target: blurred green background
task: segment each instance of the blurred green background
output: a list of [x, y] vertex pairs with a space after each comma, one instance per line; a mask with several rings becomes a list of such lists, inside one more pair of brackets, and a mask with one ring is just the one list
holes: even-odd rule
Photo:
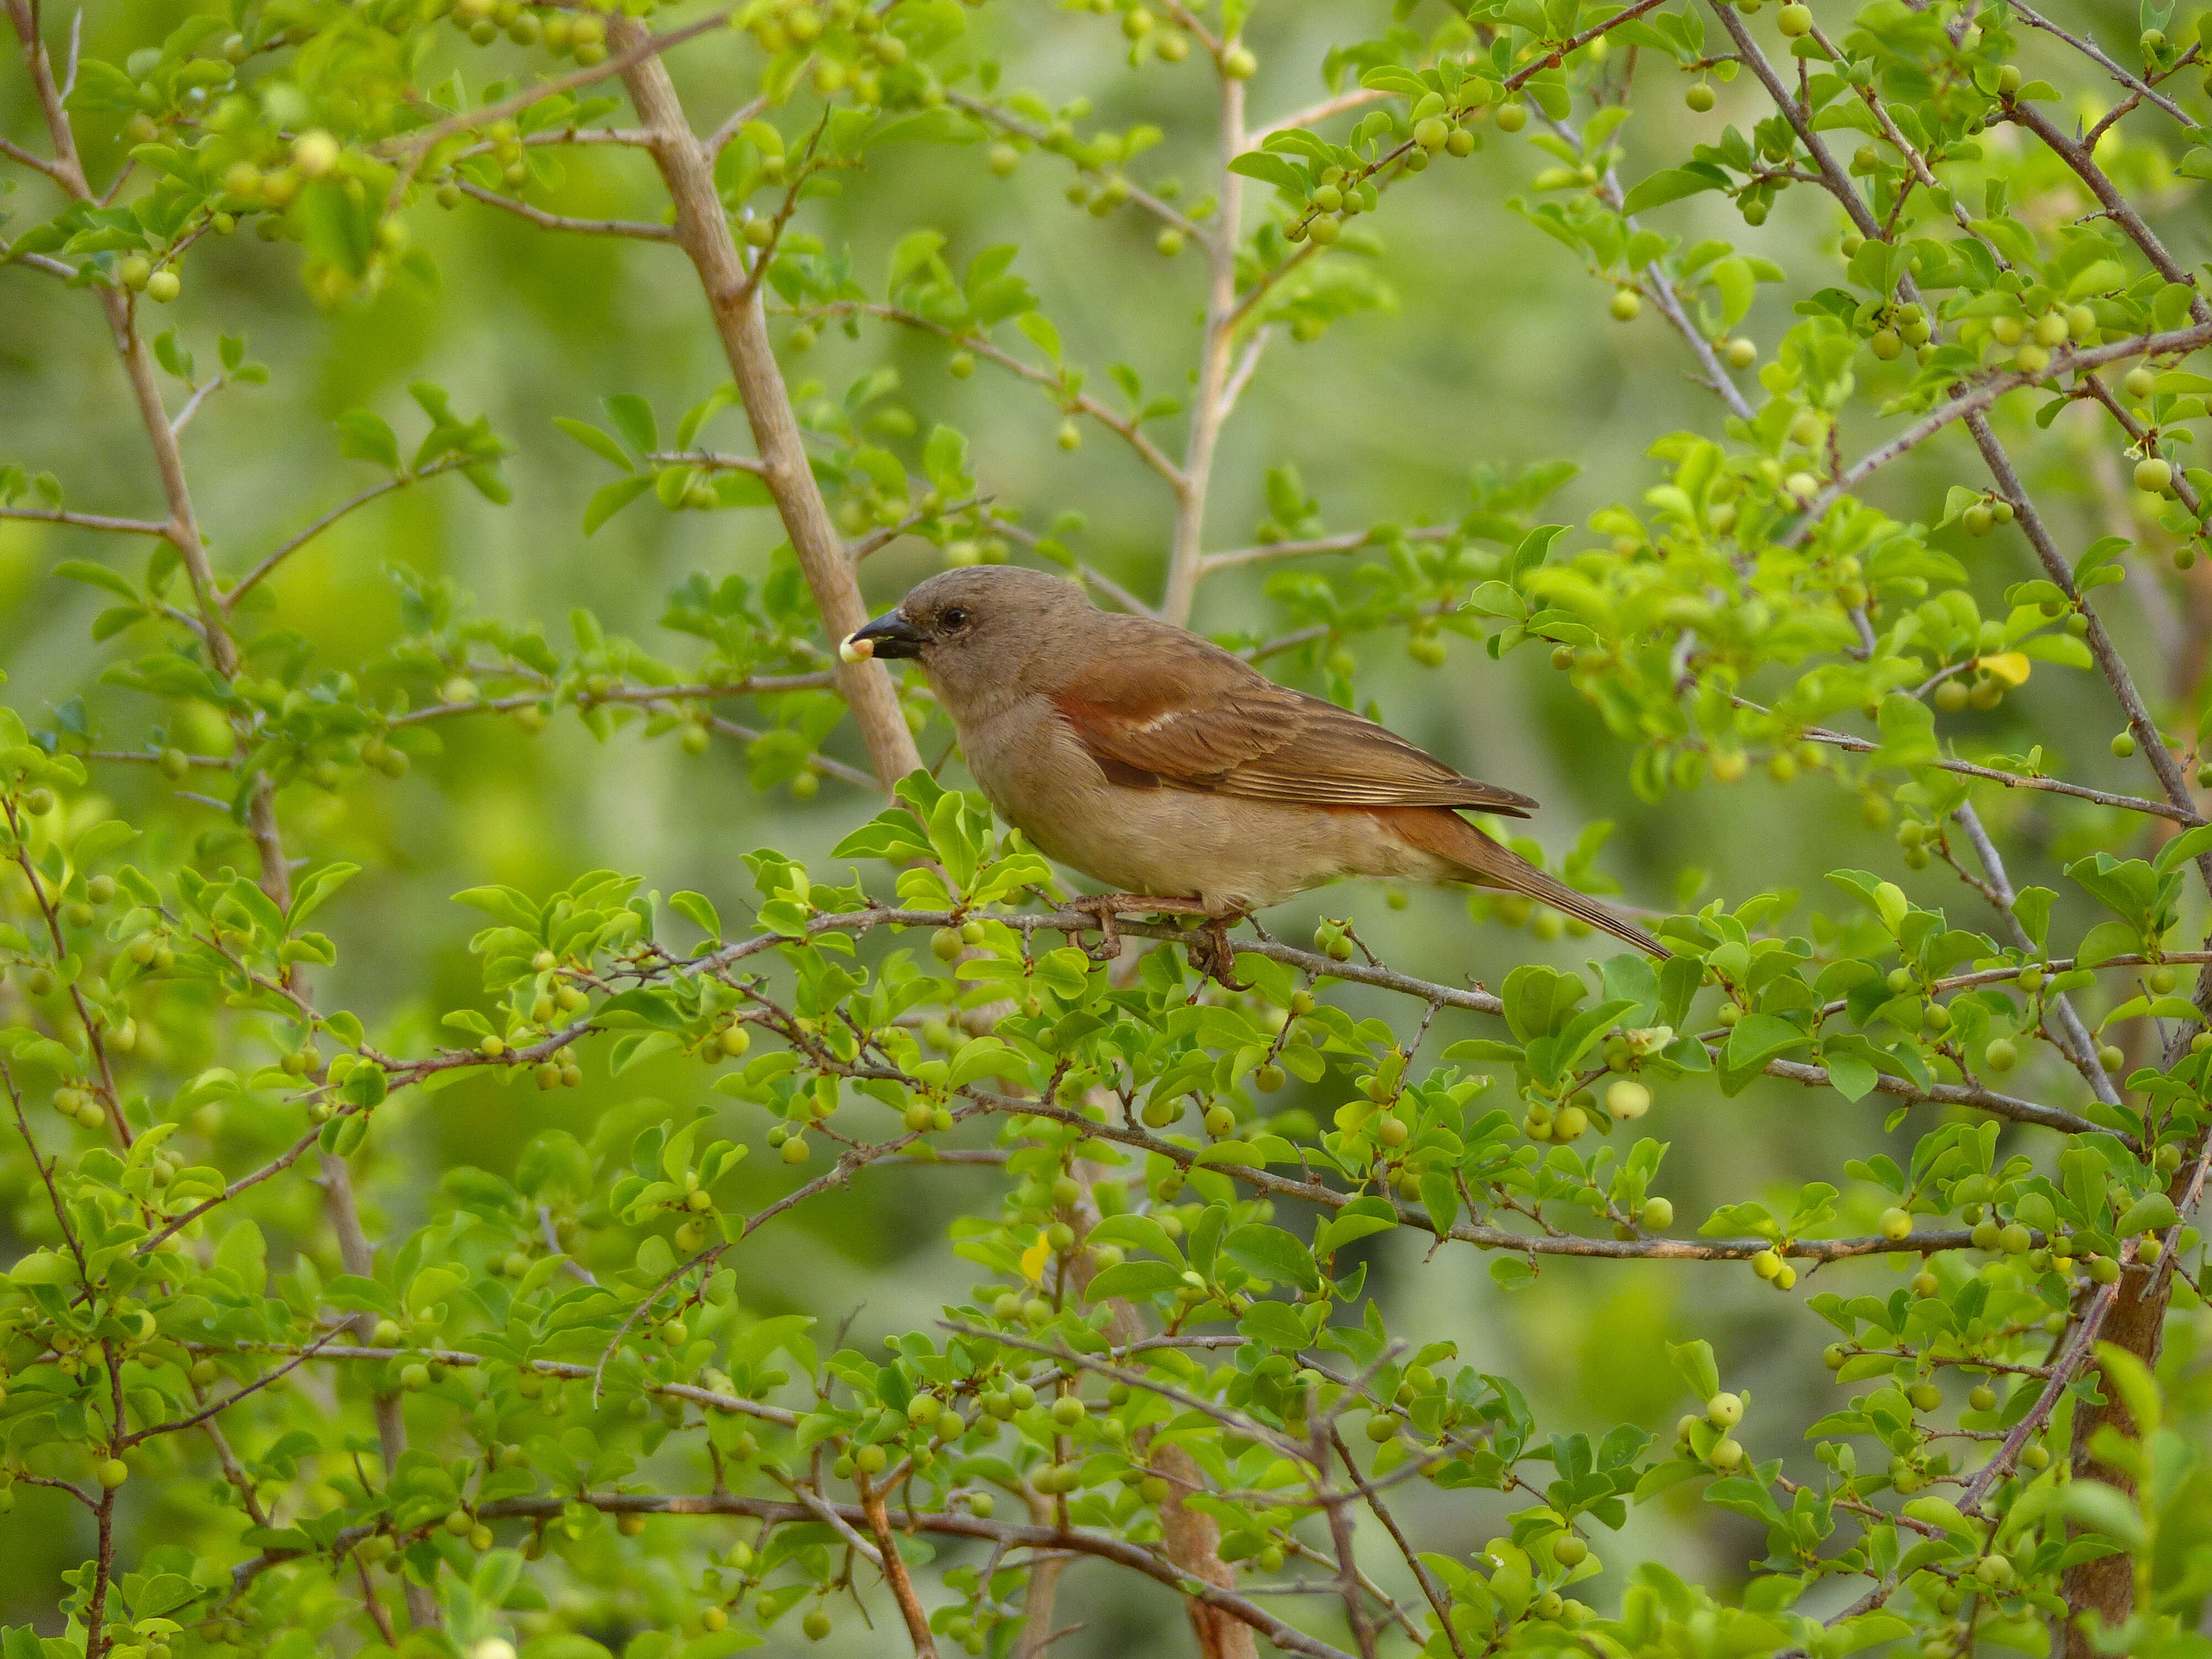
[[[341, 668], [375, 659], [404, 629], [390, 564], [454, 579], [485, 616], [539, 620], [559, 639], [576, 605], [680, 665], [693, 644], [656, 628], [665, 594], [694, 572], [760, 574], [781, 531], [768, 511], [666, 514], [647, 499], [586, 541], [579, 518], [605, 472], [551, 425], [624, 391], [653, 399], [665, 423], [727, 378], [690, 268], [673, 247], [545, 234], [490, 209], [425, 207], [411, 221], [440, 275], [337, 313], [318, 310], [296, 279], [296, 249], [240, 237], [204, 251], [168, 321], [208, 363], [217, 331], [246, 333], [271, 384], [224, 392], [195, 421], [185, 448], [216, 568], [232, 575], [376, 475], [339, 457], [331, 417], [364, 406], [418, 434], [408, 382], [434, 380], [510, 441], [514, 504], [495, 508], [453, 478], [401, 492], [342, 522], [273, 581], [280, 620]], [[1376, 216], [1393, 305], [1297, 345], [1278, 334], [1228, 430], [1214, 479], [1208, 547], [1243, 546], [1265, 514], [1264, 470], [1292, 462], [1333, 529], [1449, 520], [1467, 509], [1474, 472], [1566, 458], [1583, 469], [1542, 516], [1573, 523], [1656, 482], [1648, 446], [1678, 428], [1720, 436], [1723, 412], [1656, 313], [1621, 326], [1570, 252], [1504, 206], [1548, 159], [1492, 132], [1474, 159], [1437, 166]], [[732, 917], [751, 895], [738, 854], [770, 844], [816, 861], [877, 802], [833, 780], [812, 802], [752, 793], [732, 746], [696, 759], [629, 729], [601, 745], [568, 720], [537, 738], [489, 718], [445, 725], [448, 751], [404, 779], [287, 800], [298, 850], [368, 867], [324, 916], [343, 953], [326, 1000], [427, 1042], [439, 1012], [475, 999], [474, 919], [445, 896], [489, 881], [540, 893], [599, 866], [708, 894]], [[1619, 826], [1602, 860], [1637, 904], [1670, 908], [1687, 868], [1730, 903], [1781, 887], [1818, 906], [1827, 868], [1872, 867], [1980, 927], [1979, 906], [1940, 867], [1911, 878], [1851, 797], [1823, 780], [1747, 782], [1642, 804], [1626, 786], [1627, 752], [1535, 650], [1497, 663], [1460, 638], [1442, 670], [1415, 667], [1397, 635], [1361, 641], [1361, 687], [1389, 723], [1462, 768], [1540, 798], [1534, 831], [1556, 854], [1594, 818]], [[1830, 1397], [1821, 1323], [1740, 1269], [1549, 1264], [1533, 1290], [1507, 1298], [1474, 1253], [1391, 1240], [1370, 1281], [1409, 1333], [1443, 1336], [1546, 1404], [1547, 1427], [1637, 1422], [1663, 1437], [1686, 1401], [1662, 1344], [1704, 1334], [1755, 1403], [1746, 1436], [1756, 1455], [1803, 1453], [1786, 1438]], [[1127, 207], [1103, 221], [1065, 204], [1066, 165], [1038, 154], [998, 179], [976, 149], [895, 146], [800, 218], [875, 286], [896, 238], [919, 225], [944, 230], [953, 264], [1005, 240], [1095, 386], [1121, 361], [1162, 389], [1185, 389], [1205, 296], [1202, 260], [1153, 252], [1154, 224]], [[1049, 402], [989, 369], [956, 382], [941, 344], [872, 326], [785, 360], [787, 376], [838, 395], [861, 372], [891, 365], [906, 408], [967, 432], [981, 486], [1039, 529], [1065, 508], [1086, 516], [1077, 551], [1143, 595], [1158, 593], [1172, 506], [1160, 482], [1095, 427], [1077, 454], [1057, 450]], [[0, 267], [0, 460], [58, 473], [78, 508], [158, 517], [155, 480], [96, 305], [46, 277]], [[820, 1200], [736, 1258], [749, 1304], [845, 1317], [864, 1346], [970, 1282], [945, 1243], [945, 1224], [991, 1184], [973, 1174], [896, 1171]], [[1690, 1227], [1714, 1204], [1823, 1176], [1926, 1127], [1882, 1133], [1881, 1106], [1765, 1085], [1729, 1102], [1705, 1085], [1666, 1091], [1646, 1127], [1672, 1147], [1659, 1184]], [[367, 1177], [373, 1237], [418, 1224], [434, 1184], [406, 1174], [466, 1162], [503, 1172], [541, 1127], [645, 1120], [704, 1096], [696, 1072], [672, 1062], [560, 1096], [477, 1083], [405, 1105]], [[971, 15], [1007, 86], [1092, 99], [1103, 124], [1158, 123], [1168, 137], [1133, 173], [1200, 180], [1216, 147], [1209, 70], [1125, 67], [1113, 21], [1030, 3]], [[82, 695], [112, 748], [138, 744], [149, 711], [97, 680], [133, 638], [87, 644], [98, 595], [47, 573], [64, 556], [137, 561], [142, 543], [0, 522], [0, 664], [24, 713]], [[1458, 896], [1352, 886], [1282, 907], [1267, 923], [1297, 940], [1321, 912], [1351, 916], [1385, 960], [1412, 973], [1496, 984], [1518, 960], [1581, 961], [1589, 947], [1471, 923]], [[1726, 238], [1787, 268], [1742, 331], [1771, 351], [1794, 298], [1841, 278], [1829, 206], [1797, 190], [1754, 232], [1711, 195], [1662, 211], [1665, 229]], [[1323, 95], [1318, 65], [1329, 46], [1389, 27], [1385, 6], [1265, 5], [1254, 20], [1253, 115], [1268, 120]], [[2070, 415], [2041, 434], [2008, 409], [2024, 473], [2072, 548], [2132, 517], [2112, 454], [2090, 448]], [[2100, 686], [2047, 668], [1977, 732], [2008, 749], [2041, 740], [2084, 781], [2120, 777], [2104, 745], [2118, 720]], [[1682, 1492], [1641, 1510], [1601, 1553], [1616, 1566], [1650, 1555], [1723, 1588], [1762, 1545], [1753, 1527]], [[1092, 1565], [1068, 1577], [1059, 1656], [1176, 1650], [1173, 1598]], [[32, 1494], [0, 1524], [0, 1621], [51, 1621], [60, 1568], [82, 1557], [82, 1515]], [[2147, 563], [2105, 609], [2154, 686], [2188, 645], [2193, 595]], [[1665, 157], [1765, 112], [1746, 83], [1696, 117], [1656, 65], [1640, 79], [1631, 153]], [[568, 151], [566, 212], [651, 214], [661, 198], [641, 152]], [[756, 66], [740, 40], [716, 33], [676, 55], [673, 70], [702, 131], [747, 94]], [[1934, 520], [1948, 483], [1983, 482], [1972, 451], [1952, 440], [1881, 476], [1872, 497], [1901, 518]], [[163, 836], [222, 834], [219, 813], [160, 811], [150, 769], [109, 767], [95, 775], [118, 809]], [[83, 51], [117, 58], [185, 13], [179, 3], [119, 0], [86, 11]], [[1407, 1521], [1431, 1547], [1466, 1551], [1498, 1528], [1494, 1498], [1429, 1494]], [[1263, 566], [1209, 582], [1199, 626], [1267, 631]], [[2050, 881], [2068, 840], [2099, 821], [2036, 805], [2013, 878]], [[2031, 560], [2015, 531], [1965, 547], [1986, 609]], [[2185, 264], [2204, 258], [2212, 217], [2185, 182], [2154, 198]], [[863, 567], [871, 605], [889, 605], [939, 556], [908, 540]], [[0, 61], [0, 133], [40, 142], [14, 54]], [[0, 1253], [14, 1255], [33, 1195], [0, 1194]], [[94, 176], [110, 175], [122, 146], [95, 118], [84, 125]], [[1811, 1275], [1800, 1291], [1888, 1280], [1880, 1265]], [[192, 1504], [138, 1497], [146, 1537]], [[2118, 5], [2072, 9], [2076, 23], [2134, 28]], [[1844, 428], [1846, 456], [1881, 435], [1863, 415]], [[743, 451], [742, 416], [726, 412], [708, 434]], [[19, 204], [44, 211], [44, 182], [18, 169]], [[1474, 1028], [1447, 1013], [1430, 1051]], [[2081, 205], [2055, 193], [2031, 210], [2069, 217]], [[748, 1178], [766, 1193], [785, 1178], [757, 1159]], [[866, 1650], [856, 1625], [827, 1645]], [[830, 748], [866, 764], [848, 730]]]

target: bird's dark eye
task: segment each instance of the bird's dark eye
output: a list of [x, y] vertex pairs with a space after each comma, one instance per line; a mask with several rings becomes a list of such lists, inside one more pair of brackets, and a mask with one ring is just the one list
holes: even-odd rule
[[970, 619], [969, 614], [963, 607], [949, 607], [940, 614], [940, 620], [943, 625], [949, 629], [958, 629], [965, 627]]

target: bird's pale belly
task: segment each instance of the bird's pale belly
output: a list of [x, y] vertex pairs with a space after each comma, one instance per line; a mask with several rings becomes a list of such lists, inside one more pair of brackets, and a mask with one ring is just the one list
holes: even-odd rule
[[1073, 819], [1057, 813], [1030, 821], [1015, 807], [1007, 815], [1046, 855], [1120, 891], [1200, 900], [1215, 915], [1261, 909], [1348, 875], [1424, 880], [1444, 878], [1450, 869], [1431, 855], [1407, 846], [1369, 813], [1218, 797], [1167, 788], [1139, 790], [1109, 786], [1095, 802], [1100, 810]]

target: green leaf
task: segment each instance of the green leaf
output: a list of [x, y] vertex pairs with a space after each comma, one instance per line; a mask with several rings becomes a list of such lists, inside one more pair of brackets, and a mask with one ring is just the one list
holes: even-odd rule
[[1304, 1347], [1310, 1339], [1303, 1322], [1293, 1310], [1284, 1304], [1269, 1301], [1255, 1301], [1239, 1321], [1239, 1332], [1252, 1340], [1275, 1347], [1293, 1351]]
[[2138, 952], [2143, 942], [2140, 930], [2129, 923], [2116, 921], [2102, 922], [2092, 928], [2077, 946], [2074, 961], [2081, 968], [2094, 967], [2114, 957]]
[[1911, 1634], [1913, 1627], [1903, 1618], [1886, 1611], [1874, 1611], [1831, 1625], [1819, 1648], [1826, 1659], [1845, 1659], [1850, 1655], [1878, 1644], [1896, 1642]]
[[1252, 149], [1239, 154], [1228, 163], [1228, 172], [1270, 184], [1302, 197], [1307, 189], [1305, 172], [1283, 155], [1264, 149]]
[[2194, 827], [2172, 838], [2159, 849], [2153, 860], [2154, 868], [2162, 873], [2187, 860], [2191, 860], [2212, 850], [2212, 823]]
[[911, 813], [894, 807], [848, 835], [831, 850], [833, 859], [876, 859], [897, 861], [933, 858], [934, 848]]
[[1856, 1102], [1873, 1091], [1879, 1079], [1879, 1068], [1862, 1056], [1846, 1053], [1823, 1053], [1822, 1060], [1832, 1085], [1848, 1100]]
[[1955, 1535], [1972, 1539], [1979, 1537], [1979, 1528], [1966, 1517], [1954, 1504], [1942, 1497], [1931, 1495], [1911, 1499], [1903, 1505], [1903, 1513], [1911, 1517], [1938, 1527]]
[[1717, 167], [1700, 166], [1666, 169], [1640, 180], [1623, 198], [1623, 213], [1632, 216], [1663, 204], [1702, 192], [1726, 187], [1728, 175]]
[[203, 1593], [191, 1579], [179, 1572], [159, 1572], [137, 1587], [130, 1598], [131, 1611], [135, 1619], [144, 1620], [161, 1617], [196, 1599]]
[[2092, 576], [2110, 568], [2112, 580], [2118, 580], [2119, 574], [2115, 562], [2134, 544], [2129, 539], [2117, 536], [2106, 536], [2094, 542], [2081, 555], [2075, 565], [2073, 574], [2076, 587], [2098, 585], [2089, 580]]
[[1883, 741], [1881, 748], [1874, 757], [1875, 764], [1884, 767], [1904, 767], [1921, 764], [1941, 758], [1941, 752], [1934, 734], [1934, 711], [1926, 704], [1911, 696], [1893, 696], [1883, 698], [1877, 708], [1877, 718]]
[[666, 1031], [686, 1030], [689, 1023], [662, 994], [641, 987], [622, 992], [605, 1000], [594, 1012], [594, 1018], [604, 1018], [609, 1016], [631, 1016], [643, 1023]]
[[1183, 1261], [1182, 1253], [1159, 1221], [1147, 1215], [1127, 1213], [1105, 1218], [1088, 1234], [1089, 1242], [1139, 1247], [1181, 1267]]
[[74, 1259], [66, 1253], [43, 1249], [32, 1252], [18, 1260], [9, 1272], [9, 1278], [15, 1284], [25, 1285], [61, 1285], [75, 1284], [78, 1279], [78, 1271]]
[[291, 908], [285, 917], [287, 932], [295, 931], [301, 923], [361, 870], [358, 865], [335, 861], [320, 868], [298, 883]]
[[1116, 1297], [1127, 1298], [1142, 1297], [1181, 1290], [1185, 1285], [1182, 1269], [1164, 1262], [1147, 1261], [1124, 1261], [1103, 1269], [1093, 1277], [1085, 1292], [1087, 1300], [1096, 1302]]
[[138, 592], [127, 579], [103, 566], [87, 561], [72, 559], [61, 562], [52, 568], [54, 575], [101, 588], [135, 604], [142, 602]]
[[539, 910], [526, 896], [511, 887], [489, 885], [468, 889], [452, 896], [453, 901], [483, 911], [507, 924], [534, 934], [538, 926]]
[[78, 836], [70, 849], [71, 861], [81, 869], [85, 869], [138, 838], [142, 831], [120, 819], [107, 819], [94, 824]]
[[1567, 526], [1559, 525], [1538, 526], [1528, 532], [1504, 562], [1500, 574], [1505, 581], [1517, 587], [1527, 573], [1543, 565], [1553, 544], [1566, 532]]
[[1709, 1401], [1720, 1391], [1718, 1372], [1711, 1345], [1705, 1340], [1699, 1340], [1680, 1345], [1668, 1344], [1667, 1349], [1668, 1358], [1701, 1401]]
[[733, 382], [723, 382], [709, 397], [686, 411], [679, 423], [676, 436], [676, 446], [678, 450], [690, 450], [700, 428], [722, 410], [740, 400]]
[[613, 1659], [611, 1650], [599, 1642], [579, 1633], [568, 1632], [551, 1632], [532, 1638], [520, 1650], [517, 1659]]
[[1449, 1177], [1440, 1172], [1431, 1170], [1420, 1176], [1419, 1186], [1423, 1204], [1439, 1237], [1448, 1233], [1456, 1219], [1460, 1203], [1459, 1191]]
[[981, 1036], [967, 1041], [952, 1056], [947, 1079], [950, 1086], [963, 1087], [989, 1075], [1020, 1081], [1027, 1078], [1030, 1067], [1027, 1058], [995, 1036]]
[[711, 902], [702, 894], [686, 890], [673, 893], [667, 901], [669, 907], [687, 918], [711, 938], [718, 940], [723, 936], [718, 912]]
[[1221, 1249], [1234, 1261], [1258, 1277], [1272, 1281], [1293, 1283], [1308, 1291], [1319, 1289], [1322, 1277], [1312, 1254], [1302, 1242], [1284, 1229], [1261, 1224], [1248, 1224], [1230, 1231], [1222, 1239]]
[[967, 468], [967, 440], [962, 433], [950, 427], [940, 425], [933, 427], [924, 450], [923, 466], [927, 476], [942, 488], [964, 477]]
[[2157, 1437], [2162, 1415], [2161, 1393], [2152, 1372], [2140, 1357], [2110, 1341], [2100, 1341], [2095, 1346], [2100, 1370], [2124, 1406], [2132, 1424], [2134, 1439], [2148, 1443]]
[[1800, 1048], [1811, 1046], [1815, 1040], [1807, 1030], [1771, 1014], [1752, 1013], [1741, 1019], [1730, 1033], [1723, 1058], [1726, 1072], [1741, 1073], [1759, 1071], [1771, 1060]]
[[583, 519], [583, 534], [588, 538], [615, 514], [653, 487], [654, 480], [651, 476], [635, 476], [617, 480], [599, 489], [588, 503]]
[[2153, 1192], [2136, 1200], [2114, 1224], [2114, 1236], [2124, 1238], [2147, 1232], [2163, 1231], [2177, 1225], [2179, 1218], [2175, 1203], [2166, 1192]]
[[631, 459], [611, 437], [595, 426], [567, 416], [554, 416], [554, 425], [591, 451], [628, 473], [635, 471]]
[[1328, 1257], [1348, 1243], [1381, 1231], [1388, 1231], [1399, 1224], [1396, 1211], [1384, 1200], [1371, 1197], [1352, 1200], [1316, 1231], [1315, 1254]]
[[397, 474], [402, 468], [397, 438], [387, 422], [372, 411], [358, 410], [342, 413], [333, 422], [338, 429], [340, 454], [349, 458], [372, 461]]
[[633, 453], [641, 456], [658, 451], [659, 446], [657, 421], [652, 405], [641, 397], [628, 393], [611, 395], [603, 399], [603, 407]]
[[886, 287], [888, 291], [895, 291], [911, 276], [933, 261], [948, 240], [943, 233], [933, 229], [924, 228], [909, 232], [896, 245], [890, 258]]
[[1050, 358], [1056, 366], [1061, 362], [1062, 350], [1058, 331], [1051, 322], [1040, 313], [1029, 310], [1017, 319], [1017, 326]]
[[2114, 260], [2106, 259], [2094, 262], [2076, 275], [2068, 284], [2066, 296], [2070, 301], [2124, 286], [2128, 282], [2128, 274], [2124, 267]]
[[2095, 1480], [2076, 1480], [2064, 1486], [2055, 1505], [2064, 1516], [2094, 1532], [2104, 1534], [2130, 1551], [2141, 1547], [2146, 1538], [2143, 1519], [2134, 1501], [2110, 1486]]

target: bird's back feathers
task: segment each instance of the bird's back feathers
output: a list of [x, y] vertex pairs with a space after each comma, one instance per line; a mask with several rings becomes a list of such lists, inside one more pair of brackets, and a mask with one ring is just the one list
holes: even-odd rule
[[1319, 698], [1277, 685], [1238, 658], [1184, 630], [1142, 617], [1101, 617], [1101, 648], [1072, 670], [1049, 696], [1060, 714], [1107, 775], [1125, 786], [1170, 787], [1321, 806], [1419, 805], [1462, 807], [1522, 817], [1538, 804], [1523, 794], [1462, 776], [1392, 732]]

